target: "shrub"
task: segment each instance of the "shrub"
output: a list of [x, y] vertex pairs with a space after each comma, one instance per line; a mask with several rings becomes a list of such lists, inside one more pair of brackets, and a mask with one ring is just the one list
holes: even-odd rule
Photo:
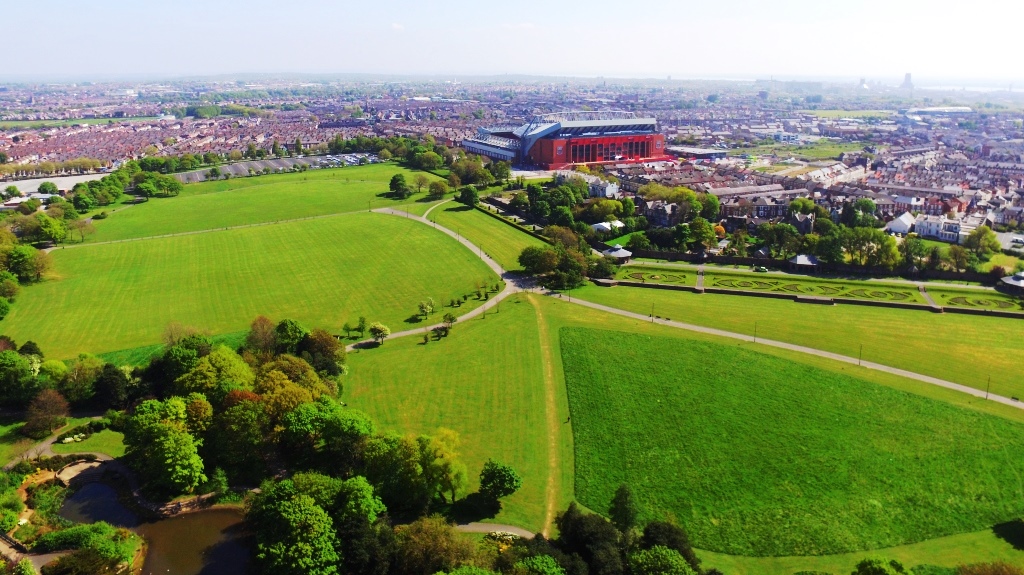
[[0, 529], [5, 533], [9, 532], [17, 526], [18, 520], [18, 515], [14, 512], [4, 510], [0, 516]]
[[92, 219], [99, 220], [105, 219], [108, 217], [108, 213], [105, 211], [101, 211], [101, 212], [92, 216]]

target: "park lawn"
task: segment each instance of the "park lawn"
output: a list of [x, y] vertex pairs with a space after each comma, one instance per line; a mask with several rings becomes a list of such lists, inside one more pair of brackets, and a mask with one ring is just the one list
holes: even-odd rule
[[626, 246], [630, 240], [633, 235], [638, 234], [643, 234], [643, 231], [635, 231], [618, 237], [607, 240], [603, 242], [608, 245], [613, 246], [617, 244], [622, 246]]
[[89, 453], [102, 453], [116, 458], [124, 455], [125, 451], [123, 440], [123, 433], [107, 429], [103, 429], [80, 442], [74, 442], [66, 444], [60, 443], [53, 443], [52, 450], [58, 454]]
[[[3, 322], [3, 332], [16, 339], [36, 341], [51, 358], [69, 358], [83, 352], [99, 353], [156, 344], [168, 324], [175, 321], [214, 335], [244, 331], [257, 315], [295, 319], [310, 328], [323, 328], [339, 334], [341, 325], [362, 316], [389, 326], [394, 331], [415, 327], [417, 303], [429, 297], [440, 303], [475, 292], [480, 283], [494, 284], [498, 278], [470, 250], [420, 222], [390, 215], [357, 213], [321, 219], [133, 242], [90, 246], [53, 252], [54, 270], [49, 280], [22, 290], [15, 307]], [[481, 303], [473, 296], [464, 306], [465, 312]]]
[[1024, 552], [1015, 548], [1009, 541], [998, 536], [991, 530], [977, 532], [948, 536], [913, 544], [870, 551], [821, 556], [767, 557], [749, 557], [730, 555], [698, 550], [704, 568], [716, 568], [731, 575], [773, 575], [809, 572], [843, 574], [852, 572], [858, 563], [865, 558], [878, 557], [900, 561], [908, 569], [921, 565], [928, 565], [951, 568], [966, 564], [1004, 562], [1024, 568]]
[[503, 510], [490, 521], [512, 524], [540, 532], [545, 520], [545, 491], [548, 477], [547, 428], [545, 417], [545, 385], [537, 316], [526, 295], [517, 294], [502, 302], [498, 310], [455, 325], [449, 337], [423, 345], [419, 335], [386, 341], [382, 347], [356, 351], [348, 355], [350, 371], [344, 383], [343, 399], [352, 407], [368, 412], [383, 429], [416, 434], [432, 434], [440, 427], [452, 428], [462, 436], [461, 459], [467, 466], [470, 492], [477, 490], [479, 473], [488, 457], [512, 465], [524, 479], [521, 490], [503, 502]]
[[604, 509], [619, 484], [630, 484], [649, 517], [674, 517], [683, 522], [695, 546], [719, 552], [758, 556], [815, 555], [875, 549], [979, 530], [1024, 514], [1024, 488], [1019, 479], [1024, 467], [1013, 455], [1024, 446], [1024, 425], [885, 387], [848, 375], [839, 374], [727, 344], [689, 342], [681, 345], [678, 339], [591, 329], [563, 329], [561, 346], [576, 448], [576, 496], [592, 509]]
[[927, 291], [938, 306], [951, 306], [1015, 312], [1024, 312], [1024, 299], [993, 290], [958, 289], [953, 288], [929, 287]]
[[147, 117], [113, 118], [94, 118], [62, 120], [6, 120], [0, 121], [0, 129], [34, 128], [65, 127], [75, 125], [92, 125], [119, 124], [125, 122], [140, 122], [156, 120], [157, 117], [145, 116]]
[[[159, 343], [137, 347], [100, 353], [96, 355], [104, 361], [119, 366], [146, 366], [153, 357], [161, 354], [165, 349], [165, 344]], [[221, 344], [233, 349], [237, 349], [242, 346], [249, 331], [239, 331], [228, 333], [210, 335], [209, 337], [213, 344]]]
[[508, 271], [522, 270], [517, 259], [524, 248], [532, 246], [545, 246], [544, 242], [530, 235], [477, 210], [456, 202], [451, 202], [433, 210], [430, 214], [430, 219], [438, 224], [458, 233], [480, 248]]
[[923, 311], [838, 304], [833, 306], [803, 304], [785, 300], [715, 294], [702, 294], [641, 288], [585, 286], [573, 291], [573, 297], [647, 315], [654, 305], [655, 315], [688, 323], [752, 335], [756, 325], [758, 336], [855, 357], [863, 350], [862, 359], [983, 389], [991, 374], [991, 391], [1000, 395], [1021, 397], [1024, 392], [1024, 383], [1019, 376], [1019, 366], [1024, 364], [1024, 351], [1019, 344], [1021, 325], [1018, 320], [949, 314], [937, 314]]
[[657, 283], [675, 285], [696, 286], [697, 274], [696, 269], [684, 269], [672, 267], [660, 267], [654, 266], [637, 266], [621, 267], [616, 274], [615, 279], [626, 281]]
[[996, 253], [991, 256], [989, 260], [985, 262], [979, 267], [982, 272], [988, 272], [997, 266], [1002, 267], [1007, 273], [1007, 275], [1011, 275], [1020, 261], [1018, 257], [1009, 255], [1002, 253]]
[[154, 198], [144, 203], [113, 213], [106, 219], [95, 222], [96, 233], [86, 238], [87, 243], [138, 238], [197, 231], [361, 211], [413, 202], [426, 194], [418, 193], [401, 200], [389, 196], [388, 183], [394, 174], [402, 172], [411, 183], [412, 171], [392, 165], [375, 164], [364, 166], [204, 182], [186, 185], [178, 197]]
[[37, 441], [22, 435], [19, 431], [24, 424], [24, 420], [14, 418], [6, 417], [0, 420], [0, 465], [3, 465], [29, 450]]
[[889, 284], [878, 282], [863, 282], [834, 280], [796, 275], [750, 274], [731, 273], [714, 270], [705, 273], [704, 287], [710, 287], [748, 291], [761, 291], [827, 297], [876, 300], [927, 305], [916, 286], [905, 284]]
[[[445, 200], [431, 200], [427, 197], [423, 197], [414, 202], [394, 206], [395, 209], [407, 212], [413, 215], [420, 216], [422, 217], [427, 212], [444, 201]], [[447, 197], [445, 198], [450, 198], [450, 193]]]

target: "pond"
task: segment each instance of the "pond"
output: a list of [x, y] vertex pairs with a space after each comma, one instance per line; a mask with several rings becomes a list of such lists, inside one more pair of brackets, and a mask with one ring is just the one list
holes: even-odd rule
[[76, 522], [104, 521], [131, 529], [145, 538], [149, 546], [142, 571], [143, 575], [151, 575], [172, 573], [176, 575], [243, 575], [249, 572], [251, 559], [250, 544], [244, 531], [242, 511], [232, 509], [212, 509], [150, 522], [141, 522], [134, 513], [127, 509], [118, 501], [117, 492], [110, 486], [100, 483], [91, 483], [85, 485], [66, 499], [60, 513], [63, 517]]

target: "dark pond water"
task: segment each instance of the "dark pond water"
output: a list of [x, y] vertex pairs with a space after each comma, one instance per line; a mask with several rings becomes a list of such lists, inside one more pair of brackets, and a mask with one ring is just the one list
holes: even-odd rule
[[251, 545], [243, 528], [243, 515], [240, 511], [228, 509], [207, 510], [152, 522], [140, 522], [133, 513], [121, 505], [113, 488], [99, 483], [92, 483], [84, 486], [66, 499], [60, 514], [67, 519], [78, 522], [106, 521], [112, 524], [130, 528], [145, 538], [149, 545], [142, 573], [146, 575], [244, 575], [250, 572]]

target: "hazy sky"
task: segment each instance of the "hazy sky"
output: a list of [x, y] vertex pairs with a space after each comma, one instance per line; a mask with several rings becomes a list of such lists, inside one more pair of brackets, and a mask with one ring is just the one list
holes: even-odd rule
[[231, 2], [217, 0], [0, 0], [3, 57], [0, 78], [168, 77], [255, 72], [290, 73], [511, 74], [675, 78], [857, 77], [893, 81], [910, 71], [918, 84], [970, 79], [1009, 80], [1024, 78], [1017, 29], [1024, 16], [1024, 3], [1018, 0], [955, 2], [944, 0], [717, 0], [638, 1], [570, 0], [443, 1], [253, 0]]

